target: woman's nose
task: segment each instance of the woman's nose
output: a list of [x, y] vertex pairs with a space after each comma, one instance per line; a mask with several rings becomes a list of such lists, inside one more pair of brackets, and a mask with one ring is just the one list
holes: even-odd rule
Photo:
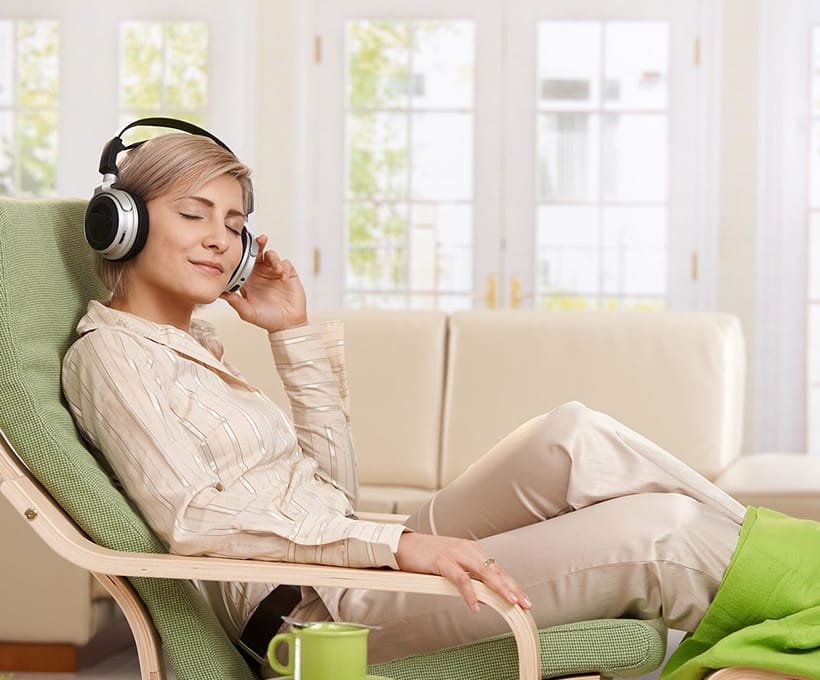
[[217, 225], [209, 230], [204, 239], [204, 244], [206, 248], [214, 250], [221, 253], [226, 251], [229, 245], [225, 227], [222, 225]]

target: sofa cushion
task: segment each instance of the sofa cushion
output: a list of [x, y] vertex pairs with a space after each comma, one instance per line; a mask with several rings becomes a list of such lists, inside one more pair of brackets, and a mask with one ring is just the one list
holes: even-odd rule
[[443, 431], [441, 484], [445, 486], [514, 427], [567, 401], [575, 400], [607, 413], [651, 439], [709, 478], [714, 478], [740, 451], [744, 380], [744, 344], [738, 320], [728, 315], [699, 313], [647, 312], [615, 312], [472, 311], [454, 313], [451, 317]]
[[360, 485], [358, 510], [364, 512], [371, 512], [388, 513], [410, 515], [433, 495], [434, 490], [394, 485]]
[[[351, 419], [357, 453], [359, 480], [361, 485], [397, 485], [432, 490], [437, 488], [446, 333], [446, 314], [438, 311], [311, 311], [311, 322], [341, 319], [345, 326], [345, 344], [351, 399]], [[288, 403], [272, 359], [267, 364], [258, 358], [271, 356], [265, 332], [241, 321], [233, 310], [222, 302], [198, 310], [197, 315], [214, 324], [224, 345], [226, 359], [240, 370], [250, 382], [266, 392], [275, 402], [287, 409]], [[380, 507], [362, 508], [381, 511]]]
[[800, 518], [820, 521], [820, 456], [792, 453], [762, 453], [739, 456], [716, 480], [718, 485], [741, 502], [747, 505], [767, 507]]

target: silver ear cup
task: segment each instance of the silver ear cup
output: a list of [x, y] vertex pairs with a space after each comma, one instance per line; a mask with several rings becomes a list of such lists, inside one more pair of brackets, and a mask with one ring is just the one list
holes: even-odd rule
[[139, 236], [140, 216], [139, 207], [133, 196], [126, 192], [112, 187], [104, 183], [96, 188], [86, 211], [84, 232], [86, 240], [103, 258], [110, 260], [121, 260], [136, 254], [133, 250]]
[[239, 264], [232, 274], [230, 279], [226, 285], [225, 292], [236, 292], [245, 282], [250, 276], [252, 272], [258, 252], [258, 244], [253, 233], [250, 230], [246, 224], [242, 232], [242, 242], [243, 248]]

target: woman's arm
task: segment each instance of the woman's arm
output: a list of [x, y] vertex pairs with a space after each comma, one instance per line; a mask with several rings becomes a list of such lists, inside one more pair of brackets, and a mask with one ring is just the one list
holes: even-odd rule
[[[354, 566], [397, 566], [394, 556], [403, 527], [346, 518], [342, 500], [311, 484], [313, 464], [300, 457], [273, 458], [260, 456], [261, 463], [234, 475], [223, 473], [235, 457], [231, 450], [212, 452], [206, 419], [220, 416], [194, 395], [185, 400], [191, 389], [179, 385], [181, 358], [168, 348], [119, 330], [99, 329], [81, 338], [67, 353], [63, 366], [63, 389], [76, 422], [90, 443], [103, 453], [131, 499], [172, 552]], [[192, 361], [184, 371], [199, 370], [207, 380], [209, 370]]]
[[354, 448], [349, 423], [326, 348], [327, 335], [311, 325], [270, 334], [269, 338], [276, 365], [289, 400], [300, 448], [317, 464], [316, 475], [345, 493], [352, 509], [356, 507], [358, 489]]
[[308, 326], [305, 292], [294, 267], [289, 261], [279, 258], [275, 251], [265, 249], [268, 237], [262, 234], [258, 237], [259, 249], [253, 273], [238, 293], [228, 293], [221, 295], [237, 312], [242, 319], [268, 331], [275, 362], [290, 402], [300, 447], [317, 465], [317, 475], [343, 492], [354, 509], [357, 504], [358, 490], [355, 455], [350, 427], [345, 384], [343, 330], [341, 323], [323, 324], [319, 328]]

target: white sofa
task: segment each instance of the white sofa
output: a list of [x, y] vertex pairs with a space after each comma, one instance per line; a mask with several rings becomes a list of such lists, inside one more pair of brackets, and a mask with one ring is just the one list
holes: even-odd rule
[[[575, 400], [610, 414], [654, 440], [742, 500], [820, 520], [820, 461], [807, 456], [741, 455], [745, 358], [743, 337], [737, 319], [726, 315], [698, 313], [624, 313], [468, 311], [449, 315], [434, 311], [346, 311], [313, 313], [312, 320], [342, 318], [345, 323], [354, 433], [358, 454], [362, 510], [408, 513], [457, 475], [515, 426], [564, 402]], [[0, 567], [0, 641], [84, 644], [108, 617], [110, 603], [93, 584], [93, 579], [50, 553], [0, 498], [0, 525], [6, 545]], [[225, 342], [227, 359], [281, 404], [286, 404], [263, 332], [239, 321], [232, 309], [220, 303], [199, 312], [216, 325]]]

